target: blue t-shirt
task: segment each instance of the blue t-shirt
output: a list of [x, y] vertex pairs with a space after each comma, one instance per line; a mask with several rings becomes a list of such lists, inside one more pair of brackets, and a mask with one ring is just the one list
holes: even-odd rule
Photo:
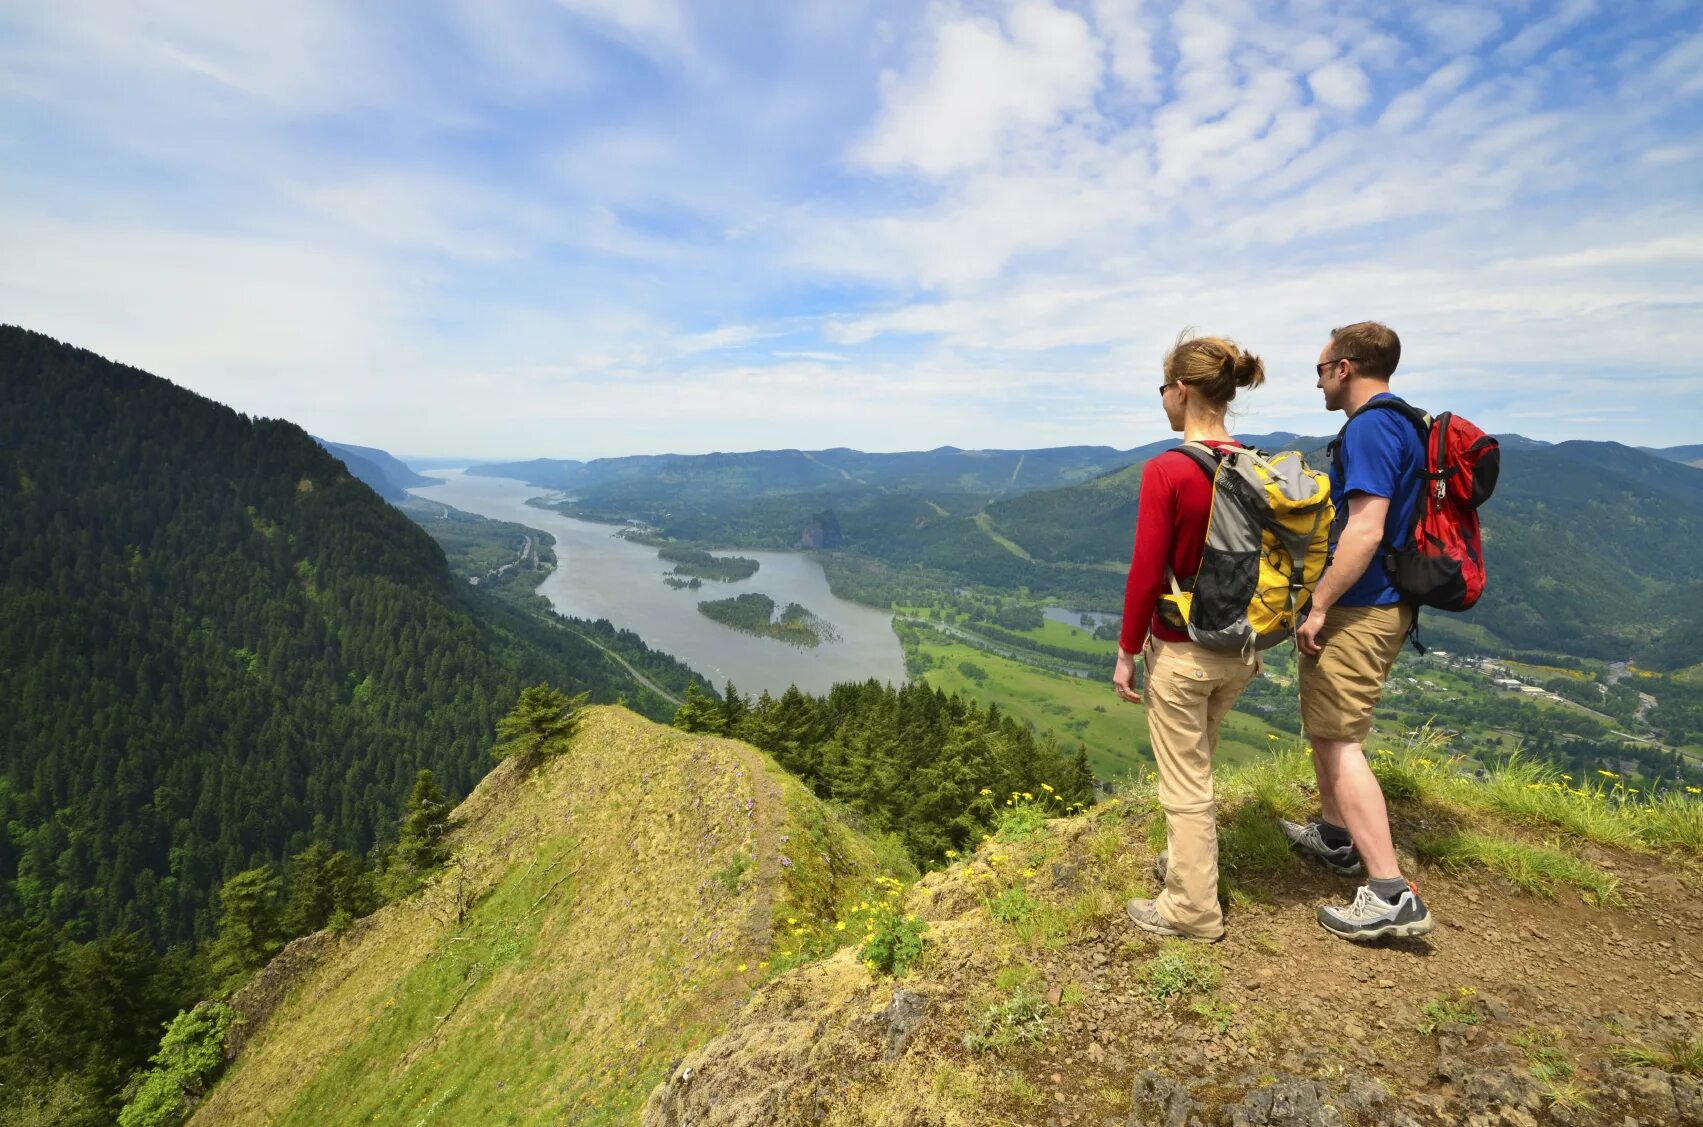
[[[1384, 561], [1389, 548], [1403, 546], [1409, 537], [1423, 481], [1425, 450], [1417, 426], [1397, 410], [1364, 408], [1349, 422], [1330, 468], [1331, 495], [1338, 517], [1332, 532], [1332, 551], [1348, 516], [1348, 494], [1361, 493], [1390, 500], [1382, 546], [1359, 580], [1336, 603], [1342, 606], [1368, 606], [1394, 604], [1402, 600]], [[1390, 393], [1381, 393], [1368, 402], [1391, 397]]]

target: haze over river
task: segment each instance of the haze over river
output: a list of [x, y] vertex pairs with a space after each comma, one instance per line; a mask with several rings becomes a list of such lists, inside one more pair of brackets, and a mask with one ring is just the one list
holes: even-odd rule
[[[655, 549], [615, 536], [616, 527], [572, 519], [525, 503], [550, 491], [511, 479], [467, 475], [460, 470], [433, 470], [426, 475], [443, 478], [445, 484], [411, 489], [417, 496], [489, 518], [519, 523], [551, 534], [559, 566], [538, 588], [561, 615], [605, 620], [638, 634], [650, 647], [672, 654], [720, 686], [732, 679], [743, 695], [766, 689], [776, 695], [794, 682], [805, 691], [821, 693], [837, 682], [873, 678], [898, 684], [905, 680], [902, 650], [891, 626], [890, 613], [841, 600], [830, 592], [820, 563], [804, 553], [734, 550], [716, 553], [759, 560], [760, 570], [750, 579], [729, 583], [705, 580], [701, 590], [671, 589], [662, 580], [674, 566], [657, 558]], [[840, 638], [809, 649], [743, 633], [710, 620], [697, 610], [697, 603], [748, 592], [766, 593], [781, 607], [796, 601], [834, 627]]]

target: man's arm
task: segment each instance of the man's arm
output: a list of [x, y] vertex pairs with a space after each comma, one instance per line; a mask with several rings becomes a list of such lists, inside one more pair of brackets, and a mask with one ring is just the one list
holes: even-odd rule
[[1377, 555], [1382, 545], [1389, 504], [1389, 498], [1356, 492], [1348, 496], [1349, 518], [1338, 540], [1331, 564], [1315, 589], [1307, 619], [1296, 631], [1296, 645], [1303, 653], [1316, 656], [1322, 650], [1315, 639], [1323, 624], [1325, 612], [1360, 579]]

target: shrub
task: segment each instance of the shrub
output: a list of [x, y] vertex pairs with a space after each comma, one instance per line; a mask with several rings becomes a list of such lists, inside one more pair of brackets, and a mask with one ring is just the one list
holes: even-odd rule
[[210, 1003], [180, 1013], [167, 1026], [153, 1061], [155, 1067], [145, 1074], [134, 1096], [119, 1113], [119, 1127], [173, 1127], [183, 1121], [191, 1108], [191, 1100], [203, 1095], [224, 1065], [225, 1036], [236, 1014], [224, 1003]]
[[928, 925], [917, 916], [904, 914], [896, 904], [885, 901], [875, 908], [871, 916], [871, 925], [865, 941], [859, 951], [859, 958], [875, 971], [902, 978], [922, 953], [927, 943], [924, 935]]

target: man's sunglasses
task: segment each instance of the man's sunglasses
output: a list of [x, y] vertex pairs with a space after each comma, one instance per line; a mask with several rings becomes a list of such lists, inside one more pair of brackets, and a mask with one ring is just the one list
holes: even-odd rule
[[1321, 378], [1325, 369], [1341, 362], [1345, 361], [1358, 362], [1361, 358], [1350, 356], [1336, 358], [1330, 361], [1322, 362], [1315, 365], [1316, 375]]

